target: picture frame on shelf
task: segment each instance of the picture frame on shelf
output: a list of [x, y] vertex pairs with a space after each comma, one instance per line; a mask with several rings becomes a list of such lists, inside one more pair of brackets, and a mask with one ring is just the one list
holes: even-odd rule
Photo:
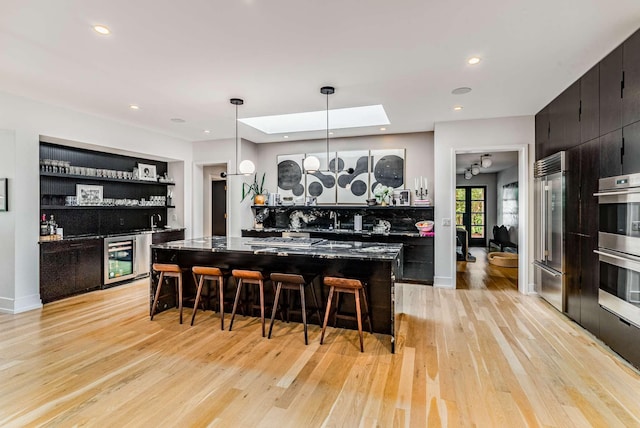
[[103, 200], [103, 186], [95, 185], [88, 185], [76, 184], [76, 192], [77, 204], [80, 206], [98, 206], [102, 204]]
[[150, 164], [138, 163], [138, 179], [144, 181], [157, 181], [157, 177], [156, 166]]
[[0, 211], [8, 211], [8, 179], [6, 178], [0, 178]]
[[393, 193], [393, 197], [396, 201], [396, 205], [399, 206], [410, 206], [411, 204], [411, 190], [407, 189], [394, 189]]

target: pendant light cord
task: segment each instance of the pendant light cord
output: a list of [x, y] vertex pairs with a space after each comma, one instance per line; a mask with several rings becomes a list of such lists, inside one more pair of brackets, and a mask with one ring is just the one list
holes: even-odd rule
[[326, 98], [326, 149], [327, 169], [330, 173], [331, 169], [330, 168], [329, 147], [329, 104], [328, 102], [329, 98], [329, 94], [327, 91]]
[[239, 151], [238, 138], [238, 104], [236, 104], [235, 107], [235, 135], [236, 155], [236, 174], [239, 172], [238, 161], [240, 157]]

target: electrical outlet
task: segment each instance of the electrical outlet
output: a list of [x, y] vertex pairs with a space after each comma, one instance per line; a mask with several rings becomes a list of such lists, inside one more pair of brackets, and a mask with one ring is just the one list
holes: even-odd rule
[[442, 226], [451, 226], [451, 219], [449, 218], [443, 218], [442, 221]]

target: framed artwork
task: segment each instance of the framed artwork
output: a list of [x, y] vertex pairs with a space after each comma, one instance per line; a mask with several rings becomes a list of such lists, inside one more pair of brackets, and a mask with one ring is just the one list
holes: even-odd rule
[[86, 185], [76, 184], [76, 193], [77, 201], [78, 205], [85, 206], [101, 205], [103, 201], [103, 186], [93, 185]]
[[502, 193], [502, 224], [508, 228], [513, 227], [518, 228], [518, 182], [514, 182], [503, 186]]
[[145, 164], [143, 163], [138, 163], [138, 179], [145, 181], [157, 181], [156, 165]]
[[304, 204], [305, 186], [302, 162], [303, 164], [304, 154], [291, 154], [289, 155], [277, 155], [277, 191], [281, 196], [281, 198], [288, 197], [293, 197], [294, 204], [297, 198], [302, 198]]
[[405, 156], [405, 149], [387, 149], [385, 150], [373, 150], [370, 152], [371, 158], [371, 165], [369, 184], [371, 193], [379, 183], [393, 189], [403, 189], [405, 186], [404, 178]]
[[393, 192], [393, 197], [396, 201], [396, 205], [399, 206], [410, 206], [411, 196], [411, 190], [407, 189], [395, 189]]
[[0, 181], [0, 211], [8, 211], [8, 179], [6, 178], [1, 178]]
[[333, 169], [329, 172], [329, 166], [327, 162], [327, 152], [322, 153], [312, 153], [306, 154], [306, 157], [313, 156], [317, 157], [320, 162], [319, 170], [311, 173], [305, 173], [306, 183], [306, 195], [316, 198], [316, 204], [336, 204], [336, 189], [335, 162], [336, 152], [329, 153], [331, 160], [330, 164]]
[[[362, 151], [347, 151], [337, 152], [336, 162], [337, 196], [337, 203], [348, 204], [365, 204], [369, 196], [369, 151], [364, 150]], [[354, 169], [352, 173], [347, 170], [350, 168]]]

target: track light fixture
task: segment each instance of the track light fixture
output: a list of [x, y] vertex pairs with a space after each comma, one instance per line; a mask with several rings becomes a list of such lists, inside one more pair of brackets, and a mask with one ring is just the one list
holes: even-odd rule
[[482, 155], [480, 159], [482, 168], [487, 168], [491, 167], [492, 163], [491, 154], [484, 154], [486, 155]]

